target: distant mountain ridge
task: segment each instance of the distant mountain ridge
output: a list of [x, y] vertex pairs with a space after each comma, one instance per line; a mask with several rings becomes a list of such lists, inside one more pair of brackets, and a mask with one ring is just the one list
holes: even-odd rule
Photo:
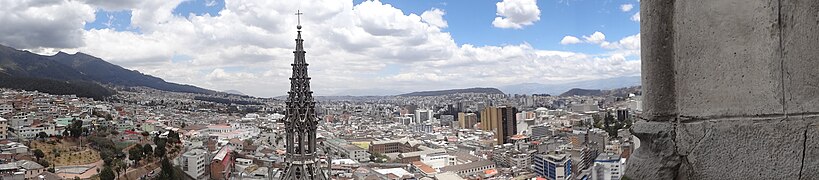
[[642, 85], [640, 76], [625, 76], [623, 77], [619, 77], [604, 79], [592, 80], [575, 82], [565, 83], [550, 84], [530, 83], [526, 83], [503, 86], [497, 88], [508, 94], [550, 94], [555, 95], [563, 93], [575, 88], [584, 89], [613, 89], [625, 87], [638, 86]]
[[474, 93], [495, 94], [503, 94], [505, 93], [500, 90], [495, 88], [469, 88], [465, 89], [456, 89], [446, 90], [430, 91], [426, 91], [414, 92], [405, 94], [397, 95], [400, 96], [436, 96], [447, 95], [463, 93]]
[[[0, 87], [33, 90], [57, 94], [75, 94], [86, 97], [103, 98], [111, 95], [115, 92], [99, 84], [130, 87], [142, 86], [165, 91], [207, 94], [214, 94], [218, 92], [190, 85], [186, 85], [167, 82], [162, 79], [135, 71], [126, 69], [93, 56], [82, 53], [70, 54], [61, 52], [51, 56], [45, 56], [0, 45], [0, 78], [7, 81], [0, 83]], [[26, 83], [20, 84], [24, 80], [36, 81], [40, 83]], [[66, 88], [58, 88], [62, 86], [69, 86]], [[88, 91], [96, 92], [90, 94]], [[13, 81], [18, 83], [8, 82]]]
[[585, 89], [575, 88], [561, 94], [559, 95], [562, 96], [599, 96], [603, 95], [603, 91], [598, 89]]
[[586, 89], [574, 88], [559, 95], [562, 96], [611, 96], [622, 97], [626, 96], [630, 94], [641, 94], [641, 86], [633, 86], [631, 87], [626, 87], [606, 90], [594, 89]]

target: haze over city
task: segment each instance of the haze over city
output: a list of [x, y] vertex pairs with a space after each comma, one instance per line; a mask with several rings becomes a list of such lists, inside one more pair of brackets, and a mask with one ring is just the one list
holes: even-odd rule
[[219, 91], [236, 90], [251, 96], [272, 97], [286, 95], [296, 22], [295, 10], [301, 10], [305, 44], [316, 95], [393, 95], [417, 91], [479, 87], [500, 87], [528, 83], [557, 84], [628, 77], [639, 82], [640, 65], [639, 0], [595, 1], [555, 0], [455, 1], [360, 1], [323, 0], [319, 1], [285, 0], [267, 1], [227, 0], [138, 0], [116, 1], [80, 0], [76, 1], [0, 1], [0, 44], [45, 55], [52, 55], [60, 51], [71, 53], [82, 52], [121, 66], [177, 83], [188, 84]]

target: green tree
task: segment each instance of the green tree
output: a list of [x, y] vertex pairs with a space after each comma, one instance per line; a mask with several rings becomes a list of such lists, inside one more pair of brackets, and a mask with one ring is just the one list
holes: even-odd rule
[[82, 135], [83, 131], [83, 122], [80, 120], [76, 120], [78, 119], [74, 118], [71, 123], [67, 129], [71, 136], [75, 138], [79, 138]]
[[43, 132], [39, 132], [37, 135], [38, 138], [44, 139], [49, 137], [49, 135], [47, 133]]
[[149, 144], [145, 144], [142, 148], [143, 153], [146, 157], [152, 155], [153, 153], [153, 147]]
[[154, 156], [159, 158], [163, 158], [164, 157], [166, 153], [166, 149], [165, 146], [160, 146], [158, 144], [154, 151]]
[[39, 149], [35, 149], [33, 152], [34, 156], [36, 157], [38, 161], [42, 158], [46, 156], [45, 155], [43, 151]]
[[135, 161], [135, 164], [139, 162], [142, 158], [143, 154], [142, 150], [139, 148], [134, 147], [134, 148], [129, 149], [129, 159]]
[[167, 158], [162, 158], [161, 163], [161, 171], [159, 175], [158, 179], [173, 179], [177, 177], [174, 174], [173, 166], [172, 165]]
[[115, 179], [115, 175], [114, 173], [109, 166], [105, 166], [103, 170], [102, 171], [99, 176], [100, 178], [100, 180], [113, 180]]

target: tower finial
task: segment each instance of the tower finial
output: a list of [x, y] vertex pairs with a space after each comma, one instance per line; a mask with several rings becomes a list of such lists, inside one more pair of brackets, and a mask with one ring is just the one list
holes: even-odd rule
[[301, 10], [297, 10], [297, 13], [294, 15], [297, 15], [297, 23], [298, 21], [297, 29], [301, 29], [300, 20], [300, 16], [304, 14], [299, 11]]

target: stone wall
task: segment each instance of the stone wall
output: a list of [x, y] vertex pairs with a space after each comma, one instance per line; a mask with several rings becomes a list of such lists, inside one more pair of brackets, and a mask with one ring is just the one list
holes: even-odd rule
[[814, 179], [819, 177], [819, 0], [651, 0], [641, 2], [642, 77], [644, 105], [643, 121], [634, 124], [632, 131], [641, 141], [641, 147], [637, 149], [628, 162], [626, 176], [632, 179]]

